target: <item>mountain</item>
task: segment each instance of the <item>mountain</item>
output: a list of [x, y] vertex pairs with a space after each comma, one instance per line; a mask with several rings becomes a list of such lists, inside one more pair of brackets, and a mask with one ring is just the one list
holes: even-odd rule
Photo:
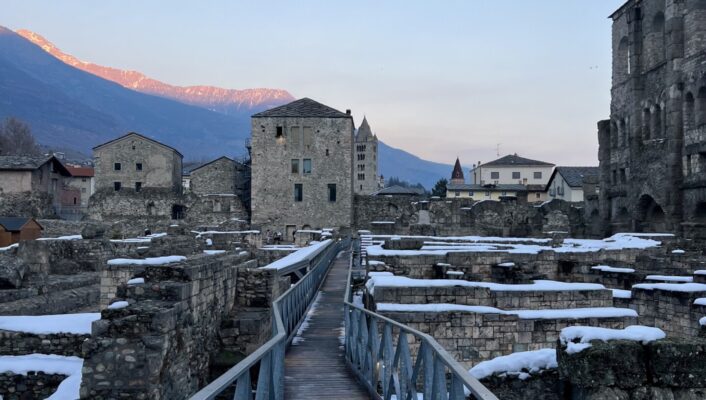
[[254, 113], [293, 101], [294, 97], [285, 90], [263, 88], [238, 90], [234, 89], [226, 89], [209, 86], [193, 86], [183, 87], [170, 85], [148, 77], [139, 72], [113, 68], [82, 61], [71, 55], [63, 52], [52, 43], [40, 35], [28, 30], [20, 29], [16, 33], [38, 46], [56, 58], [71, 66], [100, 77], [117, 83], [124, 87], [140, 92], [167, 98], [187, 104], [205, 108], [226, 114], [237, 114], [243, 111]]
[[[21, 35], [0, 26], [0, 118], [14, 116], [29, 123], [39, 142], [52, 148], [73, 149], [90, 155], [92, 147], [130, 131], [136, 131], [179, 149], [191, 160], [203, 160], [223, 155], [238, 156], [245, 154], [245, 144], [250, 136], [250, 116], [256, 112], [289, 102], [293, 98], [287, 91], [275, 89], [254, 89], [236, 90], [204, 86], [178, 87], [155, 80], [135, 71], [125, 71], [81, 61], [64, 53], [41, 36], [28, 31], [19, 31]], [[388, 178], [393, 176], [431, 188], [437, 180], [450, 174], [452, 166], [423, 160], [405, 151], [379, 143], [380, 173]]]

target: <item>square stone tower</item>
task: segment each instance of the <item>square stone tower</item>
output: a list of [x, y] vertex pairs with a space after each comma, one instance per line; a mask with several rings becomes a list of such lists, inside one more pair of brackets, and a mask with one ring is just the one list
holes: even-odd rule
[[335, 228], [346, 230], [352, 226], [353, 186], [352, 175], [353, 161], [354, 123], [349, 111], [344, 113], [310, 99], [305, 98], [253, 115], [251, 120], [252, 126], [251, 158], [252, 164], [252, 188], [251, 197], [252, 225], [264, 231], [268, 229], [283, 233], [288, 240], [292, 240], [294, 231], [302, 229]]
[[354, 180], [354, 191], [356, 194], [369, 195], [381, 189], [378, 171], [378, 140], [376, 135], [374, 135], [365, 116], [358, 130], [355, 141]]
[[611, 114], [610, 120], [599, 122], [599, 145], [601, 209], [599, 217], [606, 223], [606, 231], [658, 231], [685, 232], [706, 222], [706, 0], [629, 0], [612, 15], [612, 46], [613, 58]]

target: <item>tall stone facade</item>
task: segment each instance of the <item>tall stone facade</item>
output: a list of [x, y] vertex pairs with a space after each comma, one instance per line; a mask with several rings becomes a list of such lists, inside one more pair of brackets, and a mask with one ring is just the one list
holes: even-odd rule
[[291, 241], [295, 230], [313, 228], [338, 228], [345, 231], [352, 226], [353, 183], [352, 179], [354, 130], [353, 119], [349, 112], [343, 113], [308, 98], [304, 98], [276, 108], [256, 114], [252, 118], [251, 167], [252, 178], [251, 193], [252, 225], [262, 230], [269, 229], [282, 232]]
[[354, 192], [357, 194], [369, 195], [381, 189], [380, 180], [378, 173], [378, 138], [373, 133], [365, 116], [358, 130], [355, 141], [355, 149]]
[[180, 152], [173, 148], [137, 133], [132, 132], [94, 148], [95, 180], [95, 190], [109, 189], [114, 191], [127, 190], [139, 191], [144, 188], [152, 188], [169, 189], [180, 193], [182, 189], [182, 162], [183, 156]]
[[698, 231], [706, 225], [706, 179], [703, 173], [706, 169], [706, 0], [631, 0], [612, 15], [613, 79], [610, 120], [599, 122], [599, 153], [601, 181], [601, 217], [608, 231], [668, 231], [688, 233]]

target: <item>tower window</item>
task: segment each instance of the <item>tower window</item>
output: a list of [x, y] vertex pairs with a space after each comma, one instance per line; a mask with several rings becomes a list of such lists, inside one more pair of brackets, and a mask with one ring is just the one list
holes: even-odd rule
[[328, 184], [328, 197], [330, 202], [335, 202], [336, 200], [337, 195], [336, 184]]
[[281, 126], [277, 126], [276, 129], [276, 138], [279, 139], [283, 138], [283, 127]]
[[114, 182], [114, 190], [116, 191], [120, 191], [121, 187], [121, 182]]
[[312, 172], [312, 164], [311, 159], [303, 159], [303, 173], [306, 174], [311, 174]]
[[114, 163], [114, 170], [116, 171], [120, 171], [121, 169], [121, 163]]
[[143, 169], [143, 167], [142, 163], [136, 163], [136, 171], [142, 171]]
[[302, 202], [303, 200], [303, 184], [295, 184], [294, 187], [294, 201], [297, 202]]

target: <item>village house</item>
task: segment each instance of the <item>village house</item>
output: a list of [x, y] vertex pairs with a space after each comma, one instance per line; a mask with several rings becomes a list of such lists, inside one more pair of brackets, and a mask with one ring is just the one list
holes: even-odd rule
[[599, 167], [562, 167], [560, 166], [555, 168], [547, 185], [547, 192], [550, 199], [558, 199], [570, 202], [584, 202], [584, 180], [587, 178], [597, 178], [599, 175]]
[[547, 200], [546, 190], [545, 189], [555, 165], [551, 163], [521, 157], [515, 154], [505, 156], [490, 162], [483, 164], [479, 162], [473, 165], [471, 172], [471, 184], [485, 185], [489, 184], [498, 185], [524, 185], [528, 196], [528, 201], [535, 202], [542, 202]]
[[189, 174], [189, 185], [190, 191], [196, 194], [228, 194], [232, 195], [236, 194], [236, 182], [238, 171], [243, 169], [239, 162], [224, 156], [196, 167], [191, 170]]
[[65, 179], [66, 187], [76, 189], [79, 195], [77, 199], [75, 197], [72, 201], [73, 205], [78, 205], [84, 208], [88, 206], [88, 201], [90, 197], [94, 192], [94, 167], [78, 166], [67, 165], [65, 165], [71, 176]]
[[65, 180], [70, 177], [70, 173], [64, 165], [54, 156], [41, 156], [37, 157], [23, 156], [0, 156], [0, 194], [7, 194], [28, 192], [37, 193], [47, 193], [53, 195], [55, 201], [59, 199], [64, 188]]
[[6, 247], [24, 240], [33, 240], [39, 238], [43, 229], [41, 225], [32, 218], [22, 217], [0, 217], [0, 247]]
[[516, 184], [500, 184], [496, 185], [492, 184], [481, 185], [475, 184], [455, 184], [449, 183], [447, 187], [446, 197], [450, 199], [452, 198], [461, 199], [470, 199], [478, 201], [485, 200], [491, 200], [498, 201], [506, 199], [525, 199], [527, 195], [527, 189], [524, 185]]
[[381, 181], [378, 175], [378, 140], [376, 135], [374, 135], [365, 116], [358, 130], [355, 139], [355, 158], [354, 162], [355, 166], [354, 177], [354, 190], [356, 194], [368, 195], [382, 189]]
[[134, 132], [132, 132], [118, 138], [94, 147], [95, 183], [95, 191], [108, 190], [119, 191], [126, 189], [138, 192], [146, 188], [168, 189], [178, 193], [182, 192], [182, 167], [183, 155], [175, 149], [167, 145]]
[[344, 113], [310, 99], [304, 98], [251, 116], [252, 118], [251, 166], [252, 170], [251, 203], [253, 227], [282, 232], [286, 240], [293, 240], [295, 230], [328, 227], [346, 231], [352, 226], [353, 194], [353, 160], [354, 126], [350, 111]]

